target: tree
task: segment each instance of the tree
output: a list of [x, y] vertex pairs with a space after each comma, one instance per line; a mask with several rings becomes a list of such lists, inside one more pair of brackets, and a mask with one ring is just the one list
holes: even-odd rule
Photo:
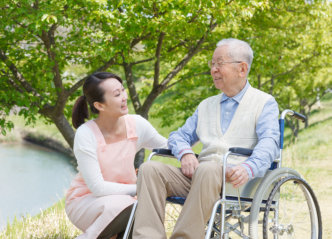
[[[153, 103], [159, 95], [167, 89], [180, 83], [182, 71], [187, 74], [191, 70], [185, 68], [195, 55], [215, 42], [213, 31], [219, 24], [237, 11], [241, 12], [250, 1], [233, 2], [209, 1], [96, 1], [88, 0], [72, 1], [11, 0], [1, 2], [0, 44], [1, 90], [0, 102], [3, 107], [1, 123], [3, 134], [5, 127], [12, 127], [5, 117], [13, 106], [21, 107], [19, 114], [24, 116], [28, 124], [34, 123], [38, 114], [55, 124], [68, 143], [72, 148], [74, 131], [69, 122], [73, 100], [80, 94], [79, 89], [85, 78], [78, 79], [67, 71], [68, 67], [76, 64], [84, 66], [87, 74], [97, 71], [112, 70], [122, 71], [135, 112], [146, 118]], [[249, 7], [255, 7], [251, 2]], [[140, 75], [135, 74], [136, 70]]]
[[[331, 41], [331, 27], [329, 23], [332, 8], [330, 3], [315, 3], [298, 5], [293, 2], [288, 4], [283, 8], [273, 4], [271, 10], [263, 17], [257, 16], [260, 22], [263, 18], [267, 23], [268, 29], [262, 28], [265, 32], [257, 31], [266, 39], [272, 39], [268, 41], [256, 42], [263, 54], [258, 59], [258, 68], [255, 69], [252, 75], [256, 78], [255, 85], [274, 95], [279, 103], [280, 110], [289, 108], [301, 113], [308, 118], [312, 107], [326, 92], [332, 85], [332, 78], [325, 73], [332, 69], [329, 60], [332, 48]], [[292, 130], [296, 138], [299, 130], [299, 122], [287, 120], [288, 124]], [[273, 44], [268, 44], [272, 41], [276, 42]], [[308, 127], [308, 119], [305, 126]]]
[[[34, 123], [38, 115], [55, 124], [70, 146], [73, 145], [74, 130], [69, 122], [73, 100], [81, 93], [80, 89], [87, 74], [98, 71], [115, 71], [123, 76], [134, 111], [147, 119], [153, 103], [155, 107], [153, 115], [164, 118], [163, 124], [169, 124], [180, 118], [182, 120], [192, 112], [200, 100], [216, 92], [208, 76], [207, 62], [210, 58], [217, 41], [226, 37], [235, 37], [246, 40], [251, 44], [256, 52], [262, 52], [262, 57], [257, 56], [251, 75], [254, 84], [268, 90], [273, 89], [277, 95], [285, 81], [279, 80], [280, 84], [273, 84], [270, 78], [277, 79], [272, 75], [289, 76], [287, 72], [294, 68], [304, 70], [292, 63], [295, 55], [299, 53], [297, 45], [304, 46], [300, 41], [295, 41], [295, 36], [285, 34], [291, 29], [293, 34], [298, 26], [289, 19], [301, 19], [300, 29], [304, 29], [303, 24], [315, 18], [319, 22], [318, 14], [324, 13], [324, 9], [317, 9], [316, 14], [310, 14], [320, 3], [308, 4], [300, 0], [285, 3], [285, 1], [198, 1], [180, 0], [152, 1], [148, 0], [134, 1], [79, 0], [53, 1], [38, 0], [4, 1], [0, 2], [0, 72], [1, 86], [0, 103], [3, 109], [0, 116], [2, 131], [13, 126], [6, 118], [13, 106], [21, 107], [19, 114], [24, 116], [28, 124]], [[277, 60], [276, 46], [286, 38], [288, 43], [281, 62]], [[83, 75], [72, 74], [70, 68], [75, 65], [83, 66], [85, 70]], [[275, 39], [270, 46], [266, 44], [266, 39]], [[296, 11], [305, 8], [304, 14]], [[305, 42], [310, 40], [303, 38]]]
[[[249, 80], [252, 85], [274, 95], [281, 110], [289, 108], [297, 111], [309, 117], [311, 108], [316, 102], [321, 97], [332, 87], [331, 66], [330, 58], [331, 52], [331, 26], [329, 20], [331, 16], [331, 4], [318, 1], [310, 4], [303, 1], [270, 1], [265, 3], [262, 9], [250, 9], [245, 13], [252, 16], [250, 18], [240, 22], [230, 22], [219, 24], [215, 31], [216, 38], [231, 37], [245, 40], [251, 45], [254, 51], [254, 61], [249, 76]], [[156, 106], [156, 110], [153, 114], [154, 118], [163, 115], [163, 124], [169, 126], [178, 121], [183, 121], [192, 114], [198, 104], [202, 99], [217, 93], [213, 86], [207, 65], [202, 65], [194, 60], [190, 66], [194, 72], [183, 76], [183, 82], [167, 92], [168, 104], [164, 102]], [[289, 121], [288, 123], [296, 137], [299, 128], [298, 122]], [[202, 51], [200, 55], [195, 56], [205, 62], [209, 53]], [[176, 92], [185, 92], [185, 97], [179, 96]]]

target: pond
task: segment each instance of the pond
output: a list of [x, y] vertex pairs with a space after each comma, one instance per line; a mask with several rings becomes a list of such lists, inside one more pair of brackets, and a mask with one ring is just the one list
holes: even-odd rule
[[70, 162], [70, 158], [60, 153], [27, 143], [20, 144], [0, 144], [0, 190], [1, 194], [0, 201], [0, 229], [6, 225], [8, 219], [11, 223], [16, 215], [16, 219], [27, 214], [34, 215], [49, 207], [64, 197], [65, 191], [69, 186], [72, 179], [76, 173], [75, 169]]

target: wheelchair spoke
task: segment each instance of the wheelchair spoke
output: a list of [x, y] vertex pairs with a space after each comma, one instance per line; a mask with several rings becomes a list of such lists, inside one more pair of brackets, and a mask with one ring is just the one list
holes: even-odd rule
[[264, 239], [271, 238], [299, 238], [303, 239], [310, 238], [318, 238], [319, 222], [318, 217], [320, 217], [319, 210], [314, 203], [313, 199], [314, 195], [308, 191], [306, 182], [300, 178], [292, 176], [281, 180], [277, 183], [272, 191], [267, 203], [267, 208], [264, 214], [264, 223], [263, 227]]
[[173, 230], [174, 227], [181, 211], [181, 205], [176, 204], [172, 203], [168, 203], [166, 204], [165, 215], [165, 222], [164, 222], [166, 233], [169, 237], [172, 234]]

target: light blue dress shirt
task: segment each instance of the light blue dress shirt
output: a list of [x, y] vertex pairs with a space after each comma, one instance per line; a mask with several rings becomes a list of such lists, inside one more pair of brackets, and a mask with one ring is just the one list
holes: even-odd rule
[[[258, 142], [253, 151], [252, 155], [242, 164], [246, 169], [250, 179], [257, 177], [263, 177], [266, 171], [270, 167], [273, 160], [279, 157], [279, 149], [280, 135], [278, 118], [279, 114], [278, 104], [273, 97], [266, 102], [256, 125], [256, 131], [258, 138]], [[187, 119], [185, 124], [180, 128], [178, 130], [171, 133], [168, 139], [168, 146], [172, 151], [176, 158], [181, 159], [184, 154], [190, 153], [194, 153], [191, 148], [192, 145], [199, 141], [196, 131], [198, 119], [198, 110], [197, 108], [193, 115]], [[226, 132], [235, 113], [240, 101], [250, 85], [248, 81], [245, 86], [235, 97], [227, 97], [224, 93], [220, 102], [221, 112], [221, 127], [223, 135]]]

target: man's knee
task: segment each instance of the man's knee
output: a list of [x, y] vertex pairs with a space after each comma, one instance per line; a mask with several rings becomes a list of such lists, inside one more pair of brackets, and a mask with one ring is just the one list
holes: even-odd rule
[[159, 162], [153, 161], [147, 161], [141, 165], [139, 169], [139, 173], [138, 175], [139, 177], [144, 176], [149, 176], [158, 175], [162, 169], [163, 168], [163, 164]]
[[205, 179], [209, 178], [218, 179], [222, 177], [222, 166], [220, 163], [212, 161], [207, 161], [209, 162], [201, 162], [197, 168], [194, 175], [196, 177], [200, 177]]

